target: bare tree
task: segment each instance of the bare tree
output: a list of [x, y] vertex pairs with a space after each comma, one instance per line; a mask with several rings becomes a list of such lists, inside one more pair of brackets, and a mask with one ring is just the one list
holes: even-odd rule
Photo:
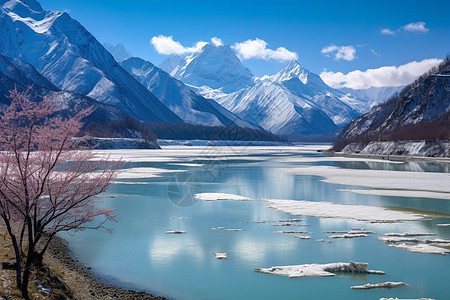
[[5, 224], [14, 248], [17, 266], [16, 279], [17, 285], [25, 299], [29, 299], [28, 292], [29, 279], [32, 268], [41, 264], [43, 256], [51, 240], [58, 232], [91, 228], [101, 228], [106, 220], [117, 221], [113, 209], [98, 209], [93, 197], [106, 190], [122, 163], [109, 161], [108, 159], [92, 162], [93, 152], [88, 149], [78, 147], [77, 140], [72, 138], [79, 132], [82, 125], [82, 119], [92, 112], [93, 108], [83, 109], [68, 118], [58, 114], [57, 103], [51, 99], [44, 99], [39, 102], [29, 101], [29, 91], [21, 93], [15, 90], [10, 93], [11, 104], [0, 111], [0, 215]]

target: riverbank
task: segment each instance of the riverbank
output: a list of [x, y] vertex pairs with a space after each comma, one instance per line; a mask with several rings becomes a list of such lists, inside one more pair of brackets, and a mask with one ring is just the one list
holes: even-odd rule
[[385, 154], [387, 155], [377, 154], [366, 154], [354, 153], [334, 152], [330, 150], [322, 151], [325, 154], [329, 156], [342, 157], [349, 158], [372, 159], [378, 159], [392, 161], [398, 161], [402, 162], [413, 161], [438, 162], [445, 163], [450, 163], [450, 158], [442, 157], [427, 157], [423, 156], [403, 155], [393, 155]]
[[[32, 299], [78, 299], [82, 300], [86, 299], [137, 299], [160, 300], [166, 300], [166, 298], [155, 296], [142, 291], [125, 290], [110, 284], [94, 276], [89, 268], [82, 267], [72, 257], [69, 249], [65, 240], [55, 237], [50, 245], [44, 258], [44, 267], [33, 274], [30, 283], [30, 295]], [[1, 270], [0, 275], [1, 280], [0, 291], [0, 299], [12, 299], [17, 300], [22, 298], [19, 291], [15, 289], [15, 270]], [[0, 250], [1, 261], [14, 262], [14, 255], [13, 250], [2, 224], [0, 227]]]
[[352, 155], [359, 154], [367, 156], [382, 157], [387, 157], [385, 156], [400, 158], [404, 157], [413, 158], [442, 158], [450, 160], [450, 141], [446, 140], [434, 141], [416, 140], [403, 140], [401, 141], [374, 141], [367, 143], [351, 143], [347, 145], [342, 149], [341, 153], [345, 155]]

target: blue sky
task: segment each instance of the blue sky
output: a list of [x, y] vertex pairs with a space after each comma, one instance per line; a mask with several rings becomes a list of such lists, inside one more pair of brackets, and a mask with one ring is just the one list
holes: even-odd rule
[[[72, 17], [79, 21], [101, 42], [122, 43], [135, 55], [158, 64], [166, 57], [158, 53], [150, 41], [155, 36], [171, 37], [185, 47], [193, 47], [198, 41], [208, 41], [213, 37], [218, 37], [226, 44], [233, 45], [255, 39], [266, 41], [268, 49], [275, 50], [281, 46], [291, 53], [295, 53], [300, 63], [309, 70], [319, 74], [325, 70], [329, 71], [331, 75], [340, 71], [345, 75], [352, 71], [374, 69], [386, 66], [400, 66], [415, 61], [419, 62], [431, 58], [443, 58], [450, 53], [450, 1], [364, 1], [288, 1], [278, 0], [248, 1], [242, 0], [212, 1], [193, 1], [83, 0], [40, 0], [41, 5], [48, 10], [68, 11]], [[268, 55], [264, 59], [260, 56], [255, 58], [240, 59], [257, 76], [276, 73], [286, 64], [285, 60]]]

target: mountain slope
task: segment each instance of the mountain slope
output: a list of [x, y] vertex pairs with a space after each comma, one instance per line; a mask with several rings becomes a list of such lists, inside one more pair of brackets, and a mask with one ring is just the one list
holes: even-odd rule
[[96, 109], [91, 115], [86, 118], [86, 122], [94, 121], [98, 123], [105, 123], [114, 120], [122, 120], [126, 115], [118, 109], [101, 103], [88, 97], [77, 94], [73, 92], [65, 92], [58, 89], [40, 74], [36, 71], [34, 67], [17, 59], [7, 57], [0, 54], [0, 104], [9, 104], [11, 100], [7, 97], [10, 91], [16, 88], [22, 92], [30, 89], [30, 97], [36, 101], [45, 97], [51, 97], [56, 98], [60, 107], [69, 114], [76, 105], [80, 109], [92, 106]]
[[450, 60], [447, 58], [442, 64], [423, 75], [417, 80], [403, 89], [398, 95], [393, 97], [385, 103], [375, 107], [368, 113], [354, 120], [342, 134], [337, 144], [336, 148], [342, 148], [347, 144], [354, 141], [367, 142], [371, 140], [423, 139], [450, 139]]
[[257, 84], [253, 87], [245, 89], [229, 94], [211, 94], [217, 102], [242, 118], [256, 124], [273, 133], [286, 135], [292, 139], [321, 135], [328, 137], [340, 127], [344, 126], [360, 114], [340, 99], [343, 94], [326, 85], [319, 76], [305, 69], [295, 61], [291, 61], [283, 70], [272, 76], [265, 76], [256, 80]]
[[291, 61], [285, 68], [275, 75], [267, 78], [282, 85], [293, 94], [301, 98], [314, 104], [329, 116], [337, 126], [345, 125], [358, 116], [360, 115], [354, 108], [345, 103], [341, 100], [342, 94], [324, 83], [320, 77], [320, 76], [309, 71], [304, 68], [296, 61]]
[[341, 98], [344, 102], [351, 106], [361, 113], [367, 113], [373, 107], [384, 102], [390, 98], [395, 94], [400, 92], [405, 86], [399, 86], [397, 87], [373, 87], [366, 89], [359, 89], [341, 88], [337, 90], [345, 94], [345, 97]]
[[181, 65], [183, 65], [182, 66], [186, 64], [185, 58], [182, 57], [178, 55], [169, 55], [162, 63], [158, 65], [158, 67], [169, 74], [171, 74], [174, 69]]
[[336, 130], [336, 126], [330, 118], [313, 104], [306, 101], [294, 95], [277, 83], [266, 82], [262, 82], [251, 88], [241, 90], [217, 99], [218, 103], [225, 107], [245, 120], [259, 125], [266, 130], [279, 135], [285, 135], [292, 139], [307, 135], [324, 135]]
[[181, 61], [181, 62], [170, 74], [174, 77], [189, 85], [196, 87], [206, 86], [215, 89], [220, 89], [226, 93], [234, 92], [244, 88], [250, 87], [254, 85], [253, 78], [253, 74], [247, 69], [241, 63], [230, 46], [218, 46], [206, 44], [199, 53], [195, 53]]
[[115, 60], [120, 63], [120, 62], [133, 56], [125, 47], [125, 46], [120, 43], [115, 45], [113, 45], [109, 43], [104, 43], [103, 45], [106, 50], [111, 53]]
[[180, 81], [171, 76], [151, 63], [140, 58], [132, 57], [121, 62], [121, 66], [131, 74], [154, 94], [169, 108], [181, 118], [185, 123], [213, 126], [228, 126], [255, 127], [240, 119], [219, 105], [213, 100], [204, 98], [198, 95]]
[[47, 79], [60, 89], [88, 96], [106, 104], [112, 105], [139, 119], [151, 122], [181, 122], [183, 121], [166, 107], [152, 94], [121, 67], [117, 63], [112, 56], [81, 24], [74, 20], [66, 13], [44, 11], [36, 0], [14, 0], [8, 1], [0, 0], [0, 33], [2, 37], [0, 44], [0, 53], [10, 57], [17, 58], [34, 66]]

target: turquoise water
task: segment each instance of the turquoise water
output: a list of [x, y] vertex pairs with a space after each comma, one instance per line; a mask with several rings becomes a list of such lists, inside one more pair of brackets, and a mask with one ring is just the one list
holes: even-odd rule
[[[118, 286], [147, 291], [173, 299], [378, 299], [382, 297], [450, 299], [450, 291], [447, 285], [450, 256], [414, 253], [387, 246], [376, 238], [387, 232], [435, 232], [438, 238], [450, 239], [450, 227], [436, 227], [436, 223], [450, 223], [449, 219], [441, 218], [392, 224], [374, 224], [352, 220], [296, 217], [271, 209], [262, 201], [193, 201], [188, 197], [179, 203], [173, 182], [188, 179], [188, 186], [179, 186], [181, 194], [192, 192], [223, 192], [255, 198], [265, 198], [319, 201], [330, 201], [338, 203], [394, 206], [450, 213], [450, 201], [435, 199], [388, 197], [365, 195], [336, 191], [345, 188], [363, 188], [323, 183], [318, 176], [295, 175], [285, 172], [283, 168], [299, 165], [331, 165], [343, 168], [366, 168], [424, 172], [448, 172], [448, 165], [431, 163], [392, 164], [380, 162], [325, 162], [295, 163], [271, 158], [300, 156], [317, 157], [321, 155], [309, 152], [301, 153], [287, 153], [249, 154], [251, 160], [231, 157], [220, 160], [204, 157], [196, 161], [204, 166], [176, 166], [177, 161], [163, 162], [132, 162], [133, 167], [152, 167], [173, 170], [187, 170], [187, 173], [165, 173], [162, 178], [140, 179], [124, 179], [122, 183], [113, 184], [106, 195], [113, 195], [113, 198], [104, 198], [104, 206], [117, 208], [122, 222], [111, 224], [114, 233], [90, 230], [65, 236], [75, 257], [84, 265], [92, 267], [93, 272]], [[253, 272], [253, 268], [312, 263], [348, 262], [349, 261], [369, 262], [369, 269], [383, 270], [387, 275], [343, 275], [325, 278], [289, 278]], [[351, 228], [364, 228], [378, 233], [367, 238], [334, 240], [330, 243], [316, 242], [327, 237], [322, 231], [347, 230]], [[412, 286], [385, 290], [351, 290], [351, 286], [385, 281], [404, 281]], [[300, 218], [305, 226], [291, 227], [272, 226], [278, 222], [258, 223], [240, 223], [266, 220], [273, 221]], [[310, 241], [295, 239], [292, 234], [273, 233], [278, 230], [301, 230], [312, 232]], [[228, 252], [228, 260], [217, 260], [210, 252]], [[188, 234], [178, 235], [164, 234], [169, 230], [184, 230]], [[247, 231], [211, 230], [219, 226], [227, 228], [239, 228]], [[173, 219], [173, 217], [189, 217], [186, 219]]]

